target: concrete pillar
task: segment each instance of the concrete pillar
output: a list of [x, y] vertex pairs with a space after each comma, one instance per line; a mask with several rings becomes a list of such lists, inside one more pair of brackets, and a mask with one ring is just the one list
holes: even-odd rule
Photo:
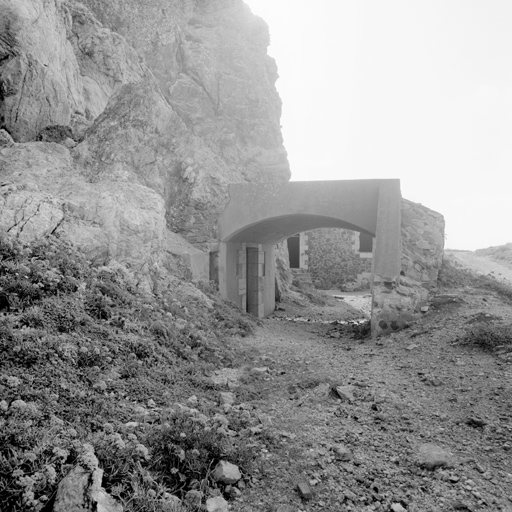
[[404, 327], [412, 317], [413, 312], [407, 298], [398, 293], [401, 264], [401, 196], [399, 180], [386, 180], [380, 184], [377, 218], [377, 225], [373, 256], [371, 332], [373, 337], [396, 331]]

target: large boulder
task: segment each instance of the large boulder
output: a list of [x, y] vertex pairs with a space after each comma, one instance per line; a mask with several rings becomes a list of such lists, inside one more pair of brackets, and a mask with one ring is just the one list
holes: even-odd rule
[[113, 260], [123, 263], [142, 283], [149, 284], [151, 275], [182, 273], [181, 268], [189, 269], [190, 276], [199, 279], [208, 279], [204, 253], [190, 245], [180, 236], [169, 231], [166, 224], [166, 211], [164, 199], [152, 189], [139, 183], [112, 180], [92, 181], [83, 174], [84, 170], [76, 166], [68, 149], [60, 144], [39, 142], [18, 144], [0, 149], [0, 228], [25, 240], [35, 239], [51, 234], [60, 234], [79, 246], [91, 260], [105, 264]]

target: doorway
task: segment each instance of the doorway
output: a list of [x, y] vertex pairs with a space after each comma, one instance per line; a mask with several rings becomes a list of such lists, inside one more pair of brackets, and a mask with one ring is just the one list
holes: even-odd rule
[[289, 254], [289, 262], [290, 268], [300, 268], [300, 233], [287, 239], [288, 250]]

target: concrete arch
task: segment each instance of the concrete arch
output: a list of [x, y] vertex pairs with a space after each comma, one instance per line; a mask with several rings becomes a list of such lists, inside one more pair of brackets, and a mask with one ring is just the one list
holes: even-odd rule
[[[347, 180], [345, 181], [326, 181], [294, 182], [275, 184], [234, 184], [230, 186], [230, 201], [219, 220], [219, 237], [221, 241], [232, 241], [236, 238], [240, 239], [240, 234], [243, 230], [248, 237], [252, 235], [248, 227], [260, 223], [267, 222], [266, 226], [271, 228], [278, 219], [294, 217], [298, 225], [309, 217], [321, 217], [335, 219], [341, 224], [355, 226], [359, 229], [375, 236], [377, 225], [377, 216], [379, 196], [383, 182], [393, 182], [399, 188], [399, 180]], [[295, 232], [305, 230], [297, 228]]]
[[[375, 300], [376, 286], [384, 288], [384, 293], [389, 295], [396, 286], [400, 271], [401, 243], [401, 197], [399, 180], [348, 180], [344, 181], [328, 181], [246, 184], [234, 184], [229, 187], [230, 200], [218, 221], [219, 247], [219, 288], [222, 295], [258, 317], [264, 317], [275, 310], [275, 244], [295, 233], [322, 227], [340, 227], [365, 232], [375, 237], [373, 286], [374, 306], [372, 316], [372, 328], [375, 334], [380, 333], [378, 326], [381, 319], [381, 312], [386, 310], [386, 298]], [[393, 319], [393, 325], [398, 325], [400, 321]]]

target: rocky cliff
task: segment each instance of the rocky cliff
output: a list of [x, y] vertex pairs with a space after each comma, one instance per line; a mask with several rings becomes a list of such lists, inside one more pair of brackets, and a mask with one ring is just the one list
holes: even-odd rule
[[267, 26], [240, 0], [131, 0], [106, 2], [87, 0], [84, 4], [71, 0], [0, 0], [0, 145], [0, 228], [28, 240], [51, 233], [63, 235], [84, 249], [91, 259], [122, 262], [147, 285], [150, 276], [193, 269], [194, 256], [208, 249], [215, 236], [215, 217], [226, 201], [229, 182], [288, 180], [290, 172], [280, 130], [281, 103], [274, 85], [277, 78], [276, 64], [267, 54], [269, 39]]

